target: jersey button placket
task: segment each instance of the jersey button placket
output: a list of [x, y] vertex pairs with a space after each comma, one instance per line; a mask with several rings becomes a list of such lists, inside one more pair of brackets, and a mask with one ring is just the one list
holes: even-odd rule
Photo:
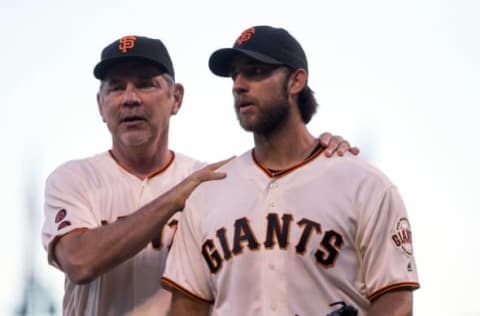
[[[264, 285], [263, 290], [265, 302], [266, 315], [277, 315], [277, 303], [278, 297], [277, 286], [272, 286], [272, 284], [276, 284], [278, 280], [277, 270], [275, 264], [276, 257], [275, 253], [277, 250], [278, 245], [275, 245], [273, 249], [266, 249], [264, 255]], [[278, 189], [277, 191], [278, 184], [276, 179], [271, 179], [266, 188], [267, 195], [265, 215], [272, 213], [277, 213], [278, 202]]]
[[276, 180], [274, 179], [272, 179], [268, 185], [267, 187], [268, 197], [267, 201], [268, 201], [267, 205], [268, 205], [269, 210], [266, 211], [269, 212], [274, 209], [277, 206], [276, 199], [278, 184]]
[[141, 186], [141, 190], [139, 196], [139, 200], [140, 206], [142, 206], [150, 202], [152, 199], [153, 198], [150, 186], [149, 181], [150, 180], [146, 179], [142, 181]]
[[[284, 261], [285, 250], [279, 248], [278, 242], [276, 242], [271, 249], [265, 249], [265, 258], [264, 273], [266, 286], [263, 289], [267, 305], [265, 305], [268, 315], [279, 315], [284, 313], [287, 302], [286, 301], [286, 283]], [[280, 186], [279, 179], [272, 179], [267, 186], [267, 207], [266, 214], [275, 213], [280, 217], [283, 215], [281, 190], [279, 190]], [[273, 283], [275, 286], [271, 287]]]
[[[142, 297], [142, 291], [140, 290], [143, 286], [143, 281], [144, 277], [143, 275], [144, 271], [139, 271], [138, 269], [134, 269], [133, 278], [134, 278], [133, 283], [134, 290], [133, 293], [133, 300], [135, 305], [139, 304]], [[140, 186], [138, 198], [138, 203], [139, 203], [138, 207], [141, 207], [151, 201], [153, 197], [150, 184], [149, 179], [145, 179], [141, 181]], [[138, 262], [145, 256], [147, 251], [148, 247], [143, 250], [138, 255], [133, 258], [133, 262], [136, 267]]]

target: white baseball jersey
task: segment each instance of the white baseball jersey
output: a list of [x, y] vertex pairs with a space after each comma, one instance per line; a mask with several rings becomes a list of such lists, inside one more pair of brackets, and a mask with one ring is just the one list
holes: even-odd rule
[[213, 304], [213, 315], [287, 315], [291, 316], [326, 315], [341, 306], [328, 306], [336, 302], [343, 302], [356, 308], [360, 315], [366, 315], [371, 300], [393, 288], [419, 288], [415, 261], [412, 253], [411, 232], [405, 208], [397, 189], [382, 173], [359, 158], [350, 156], [327, 158], [318, 154], [296, 167], [275, 176], [255, 162], [250, 151], [220, 168], [228, 174], [224, 180], [206, 183], [197, 189], [188, 200], [177, 231], [162, 281], [165, 286], [172, 286], [199, 299]]
[[[42, 233], [43, 244], [48, 253], [48, 259], [51, 264], [58, 267], [53, 255], [53, 248], [58, 238], [76, 229], [92, 229], [115, 222], [120, 218], [128, 216], [153, 199], [167, 191], [203, 164], [180, 154], [176, 153], [169, 165], [146, 179], [142, 180], [129, 173], [114, 160], [108, 151], [90, 158], [69, 162], [56, 169], [48, 178], [46, 184], [45, 209], [45, 220]], [[170, 304], [170, 293], [161, 287], [159, 280], [163, 272], [168, 251], [176, 226], [179, 212], [168, 221], [164, 228], [148, 246], [135, 256], [85, 285], [76, 285], [66, 278], [63, 303], [64, 315], [114, 316], [123, 315], [166, 315]]]

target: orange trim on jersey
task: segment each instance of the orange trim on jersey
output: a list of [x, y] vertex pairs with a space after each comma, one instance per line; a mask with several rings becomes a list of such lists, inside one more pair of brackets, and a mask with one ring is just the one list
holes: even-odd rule
[[161, 173], [170, 167], [170, 166], [173, 162], [175, 158], [175, 153], [172, 151], [170, 151], [171, 155], [171, 157], [170, 159], [164, 167], [150, 173], [147, 176], [148, 179], [152, 178], [157, 175]]
[[323, 153], [324, 149], [321, 145], [317, 145], [317, 147], [312, 154], [309, 155], [306, 159], [295, 165], [286, 169], [281, 170], [274, 172], [269, 169], [265, 167], [256, 159], [254, 150], [253, 148], [251, 152], [252, 158], [256, 165], [265, 173], [270, 177], [279, 177], [289, 173], [294, 170], [299, 168], [305, 165], [316, 158], [317, 157], [322, 153]]
[[181, 286], [177, 284], [177, 283], [170, 279], [162, 276], [161, 279], [161, 283], [165, 289], [172, 291], [170, 290], [174, 289], [178, 290], [189, 297], [207, 304], [213, 304], [215, 300], [208, 300], [198, 296]]
[[401, 282], [403, 283], [398, 283], [389, 285], [376, 291], [367, 297], [371, 302], [380, 296], [386, 293], [387, 292], [394, 290], [405, 289], [415, 290], [419, 288], [420, 288], [420, 286], [418, 282]]
[[[165, 166], [161, 167], [158, 169], [153, 171], [145, 176], [145, 179], [150, 179], [166, 170], [173, 162], [175, 158], [175, 152], [174, 152], [170, 150], [171, 156], [170, 160], [169, 160]], [[119, 161], [116, 158], [113, 154], [112, 149], [108, 151], [112, 158], [118, 165], [129, 173], [134, 175], [138, 177], [135, 173], [130, 170], [127, 166], [123, 164]]]

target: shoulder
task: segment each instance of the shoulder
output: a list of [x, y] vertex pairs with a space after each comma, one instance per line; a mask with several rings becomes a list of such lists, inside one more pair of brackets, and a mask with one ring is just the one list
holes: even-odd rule
[[226, 177], [221, 181], [211, 181], [204, 183], [214, 186], [218, 185], [223, 186], [231, 182], [238, 182], [242, 179], [250, 177], [255, 170], [253, 160], [251, 156], [251, 151], [242, 154], [231, 159], [226, 163], [220, 167], [217, 171], [226, 173]]
[[166, 168], [157, 173], [154, 177], [155, 181], [159, 181], [165, 185], [166, 183], [175, 184], [182, 180], [194, 172], [206, 165], [205, 163], [187, 156], [181, 153], [176, 152], [172, 151], [173, 155], [173, 159]]
[[386, 187], [390, 187], [393, 185], [391, 180], [379, 169], [361, 157], [348, 154], [342, 157], [335, 156], [330, 158], [322, 157], [315, 163], [319, 164], [323, 164], [327, 173], [334, 176], [337, 181], [345, 181], [350, 183], [354, 183], [358, 185], [363, 185], [367, 183], [374, 183], [380, 186]]
[[181, 167], [195, 170], [200, 168], [206, 165], [206, 162], [201, 161], [188, 156], [182, 153], [173, 151], [174, 155], [174, 164]]
[[249, 179], [250, 179], [259, 173], [259, 169], [255, 167], [254, 163], [251, 157], [251, 153], [250, 151], [238, 156], [229, 161], [217, 170], [217, 171], [226, 173], [226, 177], [220, 180], [217, 180], [204, 182], [194, 191], [192, 195], [215, 195], [219, 192], [225, 192], [230, 190], [233, 192], [236, 188]]
[[51, 172], [47, 178], [47, 183], [58, 182], [66, 182], [81, 181], [87, 177], [92, 176], [98, 175], [98, 173], [107, 170], [108, 166], [112, 164], [113, 160], [107, 151], [99, 154], [85, 158], [72, 160], [63, 163], [57, 167]]
[[254, 167], [254, 162], [252, 158], [252, 152], [253, 151], [249, 150], [240, 155], [231, 160], [219, 169], [228, 172], [232, 172], [244, 174], [245, 171], [249, 168]]

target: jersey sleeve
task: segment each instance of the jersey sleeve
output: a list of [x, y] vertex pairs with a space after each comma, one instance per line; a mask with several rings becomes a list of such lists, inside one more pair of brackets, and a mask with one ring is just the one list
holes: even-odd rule
[[94, 228], [99, 226], [99, 222], [92, 212], [92, 204], [88, 194], [92, 189], [88, 189], [84, 179], [71, 164], [67, 164], [56, 169], [47, 179], [45, 187], [44, 221], [42, 231], [42, 242], [44, 247], [48, 253], [48, 262], [54, 266], [59, 267], [55, 259], [53, 250], [56, 242], [62, 236], [74, 230]]
[[378, 194], [371, 195], [365, 205], [364, 211], [367, 215], [359, 227], [358, 241], [360, 253], [362, 260], [362, 270], [367, 297], [371, 301], [390, 290], [402, 288], [415, 289], [419, 287], [417, 271], [412, 244], [412, 234], [405, 207], [401, 197], [396, 187], [390, 185], [387, 189], [377, 190]]
[[211, 304], [214, 300], [214, 296], [209, 279], [209, 272], [205, 262], [202, 256], [202, 237], [199, 223], [200, 223], [197, 204], [193, 195], [187, 201], [187, 202], [179, 223], [174, 239], [172, 247], [168, 256], [165, 271], [162, 277], [162, 284], [168, 289], [174, 288], [195, 299]]

